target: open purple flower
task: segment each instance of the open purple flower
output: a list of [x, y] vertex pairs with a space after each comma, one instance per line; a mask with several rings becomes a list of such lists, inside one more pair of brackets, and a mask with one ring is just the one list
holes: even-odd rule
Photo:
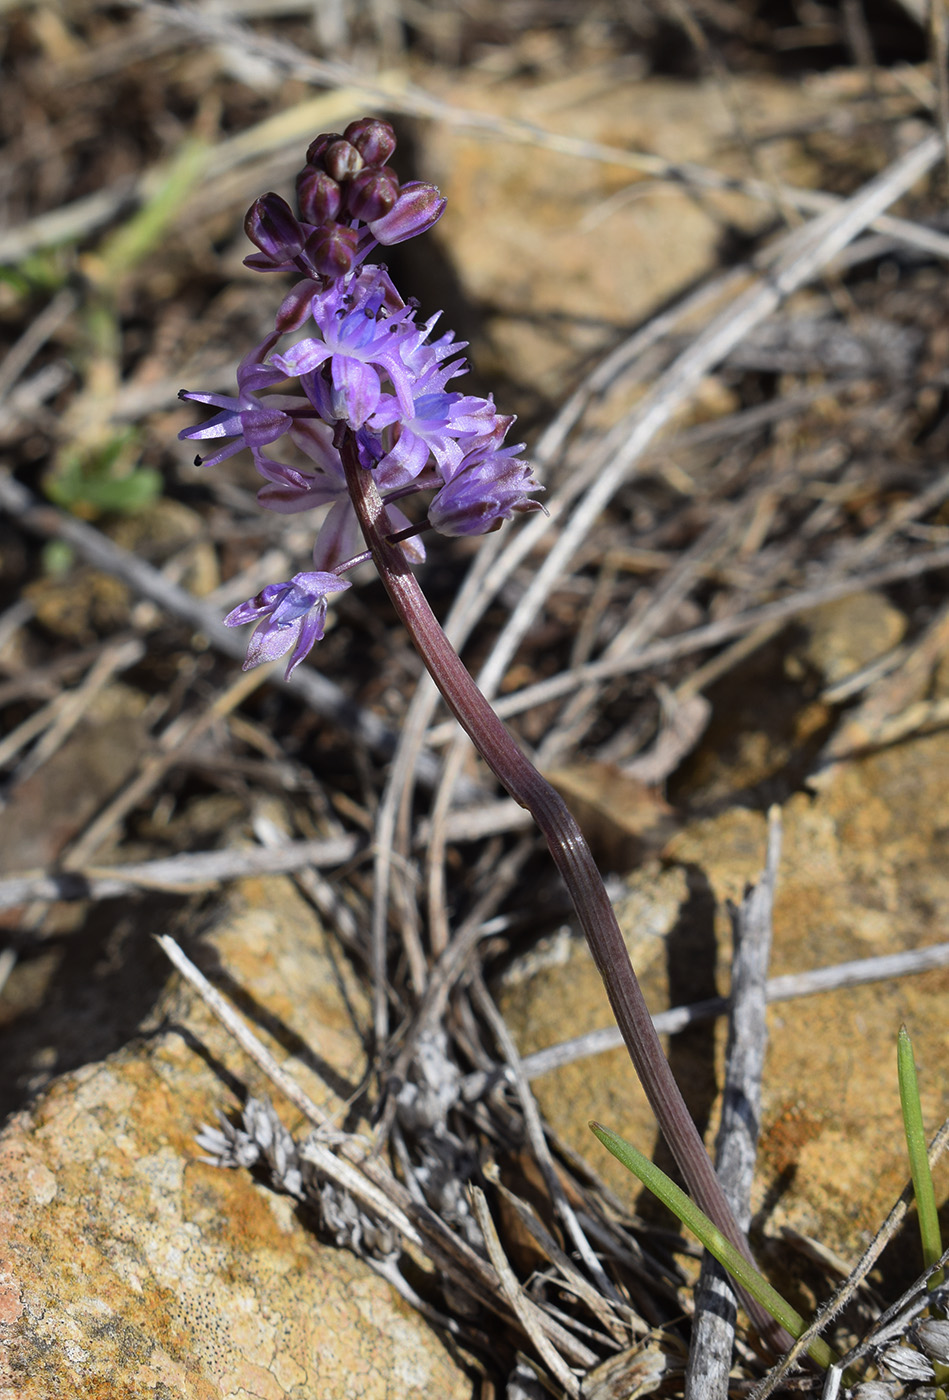
[[351, 585], [333, 572], [299, 572], [290, 581], [266, 586], [254, 597], [231, 611], [224, 620], [226, 626], [239, 626], [256, 621], [258, 625], [251, 637], [243, 669], [247, 670], [291, 652], [286, 672], [287, 679], [317, 641], [323, 638], [328, 594], [347, 589]]
[[[362, 536], [346, 485], [345, 476], [339, 454], [333, 444], [333, 430], [319, 419], [298, 419], [292, 426], [290, 435], [294, 443], [314, 464], [314, 468], [291, 466], [260, 455], [257, 460], [258, 469], [268, 482], [259, 490], [257, 499], [262, 506], [281, 514], [297, 514], [321, 505], [331, 506], [319, 529], [313, 550], [314, 565], [319, 569], [332, 569], [352, 558], [362, 546]], [[401, 491], [413, 478], [396, 464], [383, 462], [373, 469], [376, 482], [384, 497]], [[411, 562], [418, 563], [425, 559], [424, 547], [418, 539], [403, 541], [401, 547]], [[410, 521], [396, 505], [389, 505], [393, 530], [398, 531], [408, 526]], [[359, 437], [366, 439], [368, 459], [374, 464], [378, 459], [378, 450], [372, 451], [373, 436], [363, 429]]]
[[344, 474], [338, 451], [333, 444], [333, 430], [326, 423], [314, 418], [302, 418], [293, 422], [290, 428], [290, 437], [295, 446], [315, 464], [315, 468], [292, 466], [260, 455], [255, 464], [268, 483], [259, 490], [257, 498], [260, 505], [279, 514], [297, 514], [319, 505], [331, 504], [343, 496], [348, 500]]
[[470, 447], [459, 470], [432, 500], [428, 512], [428, 523], [440, 533], [450, 536], [478, 535], [492, 531], [513, 514], [544, 509], [540, 503], [529, 498], [531, 494], [544, 488], [533, 478], [530, 464], [515, 457], [525, 444], [503, 448], [498, 446], [510, 423], [499, 420], [499, 428]]
[[395, 398], [385, 395], [369, 425], [374, 431], [381, 432], [383, 446], [388, 448], [379, 468], [400, 467], [410, 479], [418, 477], [433, 457], [440, 476], [447, 481], [458, 471], [465, 454], [460, 441], [480, 434], [495, 416], [491, 402], [477, 397], [439, 391], [424, 394], [414, 400], [412, 412], [406, 415]]
[[261, 448], [282, 436], [293, 422], [285, 409], [307, 403], [303, 397], [272, 395], [260, 401], [256, 396], [258, 392], [284, 380], [285, 372], [263, 362], [280, 337], [275, 331], [252, 349], [241, 362], [237, 371], [238, 397], [181, 390], [178, 398], [210, 405], [222, 410], [206, 422], [183, 430], [177, 436], [182, 440], [231, 439], [215, 453], [195, 459], [197, 465], [214, 466], [248, 446], [256, 455]]
[[312, 316], [320, 332], [320, 338], [304, 338], [282, 355], [275, 355], [272, 363], [288, 377], [308, 376], [328, 362], [331, 417], [341, 420], [358, 429], [374, 414], [383, 394], [383, 377], [388, 379], [404, 412], [411, 413], [413, 379], [399, 356], [400, 343], [412, 329], [413, 308], [404, 307], [392, 314], [386, 310], [386, 288], [382, 280], [366, 283], [356, 277], [332, 284], [326, 291], [314, 295], [310, 303]]

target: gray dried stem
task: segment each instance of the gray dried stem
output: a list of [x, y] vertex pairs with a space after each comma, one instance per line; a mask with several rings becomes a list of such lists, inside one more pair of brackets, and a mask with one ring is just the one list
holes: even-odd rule
[[[726, 1071], [715, 1163], [729, 1202], [743, 1228], [747, 1230], [751, 1217], [751, 1197], [761, 1113], [761, 1090], [767, 1035], [765, 1016], [767, 971], [772, 939], [772, 917], [781, 846], [781, 813], [775, 806], [770, 813], [765, 871], [732, 914], [734, 946]], [[727, 1400], [737, 1309], [735, 1292], [724, 1269], [706, 1253], [695, 1294], [695, 1308], [685, 1390], [687, 1400]]]

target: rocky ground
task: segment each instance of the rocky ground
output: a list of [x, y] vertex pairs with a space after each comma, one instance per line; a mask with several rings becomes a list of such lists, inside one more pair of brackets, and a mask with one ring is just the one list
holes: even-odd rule
[[[623, 1050], [541, 1066], [530, 1056], [611, 1023], [605, 996], [541, 842], [434, 704], [426, 711], [420, 666], [370, 570], [333, 606], [326, 638], [288, 687], [272, 669], [240, 673], [241, 643], [217, 619], [266, 583], [307, 566], [311, 521], [259, 512], [250, 463], [195, 468], [179, 387], [232, 393], [237, 360], [272, 320], [276, 284], [244, 269], [243, 209], [266, 188], [287, 193], [309, 139], [370, 111], [395, 122], [401, 174], [437, 181], [449, 204], [435, 232], [391, 254], [393, 276], [470, 343], [471, 386], [517, 414], [551, 512], [476, 542], [435, 540], [420, 576], [440, 617], [466, 598], [464, 655], [528, 752], [570, 801], [599, 859], [654, 1012], [727, 993], [733, 950], [731, 909], [765, 865], [769, 810], [783, 828], [770, 975], [803, 977], [770, 1009], [750, 1238], [768, 1275], [808, 1319], [851, 1272], [908, 1181], [894, 1060], [899, 1025], [913, 1034], [928, 1136], [945, 1116], [949, 789], [946, 155], [929, 134], [944, 104], [941, 33], [898, 6], [590, 5], [581, 18], [551, 0], [477, 4], [133, 6], [5, 4], [0, 259], [0, 1020], [4, 1071], [0, 1085], [0, 1397], [314, 1398], [683, 1394], [699, 1250], [589, 1135], [593, 1116], [666, 1162]], [[866, 1336], [922, 1269], [913, 1220], [887, 1246], [826, 1335], [840, 1351]], [[713, 1147], [726, 1061], [727, 1017], [698, 1019], [666, 1043], [691, 1109]], [[249, 1053], [170, 963], [154, 936], [170, 934], [257, 1037]], [[740, 1319], [728, 1393], [745, 1396], [770, 1372]], [[856, 1372], [899, 1392], [876, 1348]], [[386, 981], [373, 983], [373, 929], [383, 928]], [[805, 1371], [771, 1385], [820, 1393], [821, 1380]], [[544, 1129], [512, 1070], [522, 1056]], [[194, 1138], [223, 1111], [231, 1137]]]

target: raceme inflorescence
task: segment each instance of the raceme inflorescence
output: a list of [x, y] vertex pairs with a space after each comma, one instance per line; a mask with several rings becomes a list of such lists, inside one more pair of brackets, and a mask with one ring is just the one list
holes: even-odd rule
[[[514, 418], [498, 412], [492, 399], [466, 395], [449, 386], [468, 368], [452, 332], [436, 333], [440, 312], [419, 323], [416, 303], [403, 301], [384, 265], [366, 261], [378, 248], [403, 242], [432, 228], [446, 204], [435, 186], [417, 181], [401, 184], [388, 162], [397, 145], [392, 127], [382, 120], [362, 119], [312, 142], [296, 182], [297, 214], [277, 193], [264, 194], [248, 211], [244, 229], [259, 251], [244, 260], [254, 270], [296, 273], [297, 280], [278, 309], [273, 331], [247, 353], [237, 371], [237, 396], [182, 391], [180, 397], [217, 408], [215, 417], [178, 435], [212, 448], [196, 462], [211, 467], [246, 447], [264, 483], [257, 496], [262, 507], [288, 515], [328, 505], [313, 546], [313, 569], [269, 586], [226, 616], [229, 627], [256, 622], [244, 666], [249, 667], [289, 654], [287, 677], [322, 637], [329, 595], [350, 587], [343, 575], [366, 557], [341, 454], [347, 450], [380, 492], [390, 539], [397, 541], [410, 564], [425, 560], [421, 535], [429, 528], [451, 537], [491, 532], [513, 514], [542, 508], [533, 497], [541, 489], [517, 446], [503, 445]], [[422, 496], [414, 523], [399, 504]]]
[[[228, 626], [254, 623], [245, 668], [288, 655], [288, 677], [323, 634], [329, 597], [351, 586], [344, 574], [370, 557], [412, 640], [447, 704], [499, 781], [533, 815], [567, 888], [640, 1081], [696, 1203], [749, 1262], [750, 1252], [662, 1050], [605, 887], [581, 830], [561, 797], [524, 756], [472, 679], [431, 610], [412, 567], [425, 559], [421, 536], [430, 529], [452, 537], [485, 534], [517, 514], [544, 509], [535, 498], [541, 488], [517, 446], [504, 446], [513, 418], [498, 412], [492, 399], [466, 395], [449, 386], [464, 372], [463, 343], [437, 330], [438, 315], [420, 323], [416, 304], [403, 300], [384, 265], [366, 261], [376, 248], [402, 242], [432, 228], [445, 205], [434, 185], [401, 182], [387, 163], [395, 150], [394, 130], [384, 121], [362, 119], [312, 142], [297, 183], [297, 213], [273, 192], [255, 202], [244, 225], [258, 251], [245, 260], [256, 270], [292, 273], [297, 279], [278, 309], [273, 330], [246, 354], [237, 371], [237, 396], [185, 391], [181, 397], [218, 409], [211, 419], [179, 436], [211, 446], [199, 462], [210, 467], [247, 448], [264, 483], [258, 493], [261, 506], [287, 515], [327, 506], [313, 548], [313, 568], [269, 585], [226, 616]], [[748, 1314], [774, 1346], [787, 1340], [756, 1298], [746, 1295]]]

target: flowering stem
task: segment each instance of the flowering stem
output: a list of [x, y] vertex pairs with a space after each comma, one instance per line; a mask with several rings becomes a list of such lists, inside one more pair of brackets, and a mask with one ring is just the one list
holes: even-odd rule
[[[529, 810], [540, 828], [570, 894], [628, 1050], [660, 1128], [695, 1201], [747, 1261], [753, 1261], [743, 1232], [735, 1219], [661, 1047], [604, 884], [583, 835], [561, 797], [525, 757], [474, 682], [440, 626], [401, 551], [389, 539], [392, 533], [383, 502], [370, 473], [359, 465], [353, 436], [347, 432], [340, 445], [348, 490], [373, 559], [392, 602], [445, 701], [499, 781], [518, 803]], [[756, 1301], [747, 1297], [746, 1308], [759, 1332], [774, 1337], [774, 1322]]]

